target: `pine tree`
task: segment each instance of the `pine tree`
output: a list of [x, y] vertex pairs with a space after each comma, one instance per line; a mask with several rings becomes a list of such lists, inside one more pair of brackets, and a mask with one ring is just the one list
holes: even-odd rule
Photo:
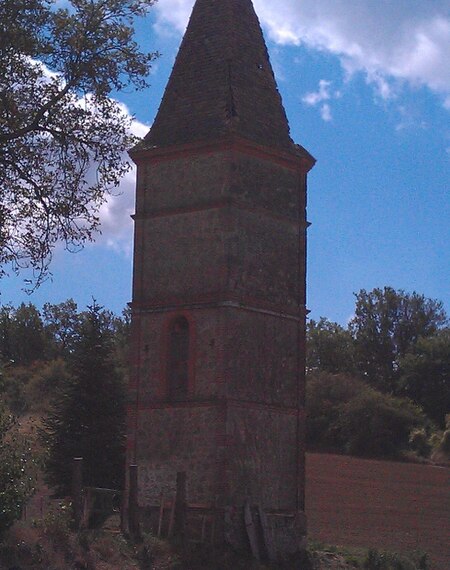
[[124, 465], [125, 418], [124, 401], [125, 392], [123, 382], [118, 373], [113, 358], [114, 319], [112, 315], [94, 302], [82, 316], [78, 336], [71, 359], [72, 379], [60, 391], [55, 398], [50, 414], [44, 423], [43, 437], [48, 447], [48, 460], [46, 465], [47, 479], [59, 495], [67, 495], [70, 491], [72, 458], [77, 457], [84, 457], [84, 485], [120, 489], [123, 481]]

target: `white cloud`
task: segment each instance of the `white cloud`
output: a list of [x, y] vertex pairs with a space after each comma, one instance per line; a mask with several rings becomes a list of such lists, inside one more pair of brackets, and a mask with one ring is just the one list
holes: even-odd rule
[[[100, 233], [95, 235], [92, 244], [87, 244], [93, 246], [100, 244], [126, 255], [131, 255], [133, 224], [131, 216], [134, 212], [136, 177], [136, 169], [134, 165], [121, 180], [118, 187], [112, 190], [100, 208], [98, 213], [100, 220]], [[52, 71], [43, 63], [38, 60], [28, 59], [36, 67], [38, 72], [34, 85], [45, 85], [54, 82], [61, 88], [64, 84], [64, 80], [60, 74]], [[142, 138], [148, 133], [150, 127], [132, 118], [126, 105], [116, 100], [115, 102], [126, 119], [131, 119], [130, 130], [133, 135]], [[97, 163], [92, 163], [86, 173], [85, 179], [89, 183], [95, 183], [97, 178]], [[73, 102], [84, 108], [93, 98], [89, 93]], [[12, 225], [10, 231], [19, 237], [24, 231], [23, 225], [17, 223]], [[126, 151], [122, 156], [125, 161], [130, 161]], [[62, 248], [64, 243], [57, 243], [56, 248]], [[16, 88], [20, 89], [20, 84], [16, 84]]]
[[[118, 188], [113, 191], [105, 203], [101, 206], [99, 214], [101, 223], [101, 235], [96, 237], [95, 243], [103, 245], [129, 256], [131, 253], [132, 244], [133, 222], [130, 216], [134, 213], [135, 201], [136, 169], [134, 166], [122, 179]], [[150, 127], [134, 119], [131, 126], [132, 133], [142, 139], [148, 132]], [[125, 114], [129, 114], [127, 108], [121, 104], [122, 109]]]
[[330, 106], [328, 103], [321, 105], [321, 116], [324, 121], [328, 122], [332, 121], [331, 107]]
[[[378, 95], [385, 99], [392, 97], [395, 92], [393, 82], [408, 83], [414, 86], [424, 85], [445, 98], [450, 96], [450, 19], [447, 0], [334, 0], [254, 0], [255, 7], [263, 24], [274, 41], [281, 44], [304, 44], [312, 48], [333, 53], [339, 58], [345, 72], [351, 75], [357, 72], [364, 72], [369, 83], [373, 84]], [[158, 24], [175, 27], [179, 31], [184, 31], [194, 0], [163, 0], [157, 4]], [[446, 107], [450, 105], [447, 98]]]
[[318, 91], [314, 92], [309, 92], [302, 97], [302, 101], [307, 105], [315, 107], [319, 106], [321, 116], [324, 121], [328, 122], [332, 121], [332, 116], [331, 107], [328, 101], [341, 97], [341, 93], [338, 91], [332, 91], [331, 88], [332, 82], [323, 79], [319, 81]]
[[306, 94], [302, 99], [303, 102], [310, 106], [314, 106], [323, 101], [329, 100], [331, 97], [330, 90], [331, 82], [323, 79], [319, 81], [319, 88], [317, 92], [311, 92]]
[[183, 32], [185, 29], [195, 0], [163, 0], [162, 2], [158, 2], [155, 6], [155, 10], [158, 14], [158, 20], [156, 24], [156, 30], [163, 30], [167, 26], [176, 28], [179, 32]]

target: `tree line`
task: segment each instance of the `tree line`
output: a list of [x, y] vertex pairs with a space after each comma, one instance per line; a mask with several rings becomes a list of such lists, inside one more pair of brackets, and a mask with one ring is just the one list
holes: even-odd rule
[[442, 429], [446, 433], [446, 417], [450, 410], [450, 335], [449, 320], [442, 303], [419, 294], [386, 287], [357, 293], [354, 314], [345, 327], [324, 318], [309, 321], [307, 329], [307, 374], [308, 440], [311, 445], [362, 455], [397, 456], [409, 447], [424, 455], [440, 445]]
[[[125, 408], [130, 318], [128, 309], [118, 316], [94, 302], [81, 312], [72, 299], [58, 304], [47, 303], [40, 310], [31, 303], [15, 307], [8, 305], [0, 308], [0, 479], [6, 490], [0, 493], [0, 502], [15, 506], [4, 510], [9, 514], [0, 525], [10, 524], [31, 492], [36, 455], [31, 448], [29, 439], [21, 438], [14, 418], [30, 414], [41, 418], [36, 442], [47, 481], [60, 497], [69, 493], [72, 457], [84, 456], [86, 485], [120, 489], [123, 483], [125, 439]], [[374, 457], [400, 457], [407, 452], [427, 458], [434, 450], [450, 454], [450, 431], [445, 422], [450, 409], [450, 332], [447, 316], [442, 303], [417, 294], [385, 287], [368, 292], [363, 290], [357, 294], [354, 315], [345, 327], [324, 318], [309, 321], [307, 328], [307, 443], [309, 448]]]
[[[18, 307], [5, 306], [0, 309], [0, 463], [0, 532], [6, 530], [20, 514], [21, 508], [32, 492], [38, 470], [42, 468], [47, 482], [58, 496], [63, 497], [70, 493], [72, 459], [79, 456], [85, 459], [84, 482], [88, 486], [122, 489], [125, 469], [125, 398], [128, 358], [129, 314], [127, 310], [119, 317], [94, 302], [81, 312], [72, 299], [60, 304], [46, 304], [40, 312], [33, 304], [22, 304]], [[38, 419], [36, 432], [22, 434], [15, 418], [26, 418], [30, 415]]]

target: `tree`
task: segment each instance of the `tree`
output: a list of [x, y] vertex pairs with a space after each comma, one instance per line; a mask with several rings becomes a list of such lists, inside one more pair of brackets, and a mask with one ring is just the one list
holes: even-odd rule
[[54, 304], [48, 303], [44, 304], [42, 312], [43, 314], [44, 325], [46, 332], [50, 338], [50, 342], [52, 350], [55, 356], [64, 357], [68, 357], [73, 350], [76, 337], [80, 322], [80, 317], [76, 303], [72, 298], [58, 304]]
[[47, 340], [44, 329], [42, 320], [38, 309], [32, 304], [21, 303], [17, 309], [10, 306], [2, 307], [0, 313], [0, 357], [3, 361], [11, 364], [27, 366], [36, 360], [41, 360], [46, 358], [47, 346]]
[[30, 444], [14, 430], [15, 424], [14, 418], [6, 412], [4, 408], [0, 408], [0, 536], [19, 518], [27, 501], [33, 493], [36, 480], [36, 464], [31, 452]]
[[71, 365], [73, 380], [65, 384], [57, 396], [48, 417], [44, 422], [43, 438], [48, 447], [49, 452], [46, 467], [48, 481], [60, 495], [66, 495], [70, 488], [72, 458], [77, 457], [84, 457], [84, 480], [86, 485], [100, 487], [121, 488], [124, 469], [125, 414], [124, 403], [125, 388], [118, 374], [112, 358], [113, 346], [113, 316], [95, 303], [82, 316], [78, 338], [71, 356]]
[[317, 370], [329, 372], [335, 374], [342, 373], [355, 374], [354, 351], [354, 346], [353, 339], [349, 331], [338, 324], [321, 317], [318, 322], [311, 320], [307, 326], [307, 371], [312, 371]]
[[397, 382], [400, 359], [415, 346], [420, 337], [429, 337], [445, 326], [448, 320], [442, 303], [414, 292], [410, 294], [402, 290], [394, 290], [391, 286], [369, 292], [362, 290], [356, 295], [355, 317], [349, 322], [349, 328], [354, 338], [358, 368], [367, 380], [374, 386], [385, 392], [398, 392]]
[[399, 389], [400, 393], [410, 398], [424, 409], [425, 413], [441, 427], [445, 426], [445, 417], [450, 411], [450, 329], [447, 328], [430, 337], [420, 337], [411, 351], [401, 358], [399, 364]]
[[120, 104], [110, 97], [112, 92], [119, 92], [131, 84], [137, 89], [145, 88], [151, 62], [157, 54], [142, 53], [133, 39], [135, 17], [144, 15], [155, 0], [68, 0], [65, 8], [55, 8], [49, 0], [6, 0], [0, 3], [0, 188], [0, 275], [5, 273], [8, 265], [17, 273], [22, 267], [31, 267], [35, 272], [34, 287], [48, 274], [52, 251], [56, 243], [62, 241], [68, 249], [76, 249], [92, 237], [99, 227], [98, 211], [110, 191], [131, 166], [124, 157], [124, 151], [136, 141], [129, 133], [130, 121]]

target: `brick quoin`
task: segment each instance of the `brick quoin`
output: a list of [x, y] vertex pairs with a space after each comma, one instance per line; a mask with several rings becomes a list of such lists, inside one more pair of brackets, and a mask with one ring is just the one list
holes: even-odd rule
[[[132, 338], [127, 461], [138, 465], [139, 505], [151, 527], [162, 494], [173, 498], [177, 471], [187, 473], [187, 504], [213, 509], [216, 514], [216, 540], [242, 547], [246, 542], [243, 512], [246, 501], [264, 510], [272, 527], [275, 544], [280, 556], [299, 550], [305, 530], [305, 495], [304, 410], [306, 290], [306, 178], [315, 161], [302, 146], [294, 144], [269, 59], [261, 28], [250, 0], [197, 0], [154, 124], [145, 139], [129, 153], [137, 166], [132, 315]], [[188, 374], [182, 371], [183, 357], [170, 361], [176, 343], [169, 346], [170, 324], [184, 317], [189, 324]], [[184, 400], [171, 401], [167, 383], [169, 369], [188, 381]]]

